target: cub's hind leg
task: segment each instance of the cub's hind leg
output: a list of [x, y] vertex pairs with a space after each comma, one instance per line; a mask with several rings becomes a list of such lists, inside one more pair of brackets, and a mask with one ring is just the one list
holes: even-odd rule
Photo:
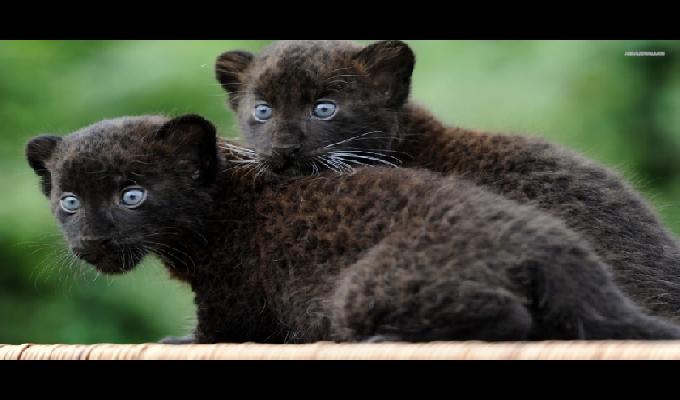
[[614, 284], [608, 267], [578, 235], [567, 228], [558, 220], [543, 214], [518, 214], [500, 212], [493, 218], [485, 219], [473, 212], [480, 207], [450, 209], [427, 221], [427, 230], [415, 229], [410, 233], [396, 232], [369, 251], [343, 274], [331, 299], [331, 337], [340, 340], [360, 341], [393, 340], [418, 341], [447, 340], [514, 340], [581, 339], [585, 340], [626, 339], [656, 340], [680, 338], [680, 327], [647, 315]]
[[680, 326], [648, 314], [616, 285], [607, 265], [588, 247], [576, 242], [566, 240], [559, 245], [550, 245], [525, 267], [531, 278], [528, 296], [532, 299], [531, 306], [536, 328], [534, 336], [539, 339], [628, 340], [663, 340], [680, 338]]
[[[365, 341], [369, 342], [392, 341], [481, 340], [495, 341], [527, 339], [531, 330], [532, 318], [523, 299], [497, 285], [493, 285], [471, 276], [442, 273], [442, 266], [422, 253], [409, 250], [410, 238], [399, 235], [372, 249], [343, 276], [332, 298], [331, 335], [333, 339], [343, 341]], [[429, 249], [435, 252], [442, 249]]]

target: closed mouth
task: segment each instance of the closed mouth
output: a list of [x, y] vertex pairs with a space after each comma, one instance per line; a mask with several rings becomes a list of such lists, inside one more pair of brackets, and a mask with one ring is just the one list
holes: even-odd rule
[[279, 159], [275, 160], [270, 160], [268, 163], [271, 171], [281, 175], [296, 175], [299, 171], [298, 163], [297, 160], [289, 159]]
[[129, 252], [125, 252], [126, 256], [119, 255], [118, 251], [125, 251], [122, 249], [117, 249], [119, 250], [112, 254], [102, 253], [95, 253], [73, 252], [77, 257], [91, 265], [101, 272], [110, 274], [123, 273], [131, 270], [140, 262], [143, 257], [144, 256], [133, 251]]
[[293, 163], [294, 165], [294, 160], [289, 158], [285, 158], [273, 157], [267, 160], [270, 167], [273, 171], [277, 171], [290, 167]]
[[298, 167], [292, 163], [287, 163], [284, 167], [280, 168], [274, 172], [283, 175], [296, 175], [298, 172]]
[[104, 255], [102, 254], [86, 252], [74, 251], [74, 255], [75, 255], [82, 260], [90, 264], [95, 265], [99, 262], [104, 258]]

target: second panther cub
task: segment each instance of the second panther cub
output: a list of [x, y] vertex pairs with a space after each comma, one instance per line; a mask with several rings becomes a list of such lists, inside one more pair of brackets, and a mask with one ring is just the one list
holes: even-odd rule
[[409, 46], [399, 41], [382, 41], [365, 47], [345, 41], [281, 41], [271, 45], [257, 55], [239, 51], [226, 52], [217, 58], [216, 77], [229, 95], [229, 103], [238, 115], [242, 135], [257, 152], [263, 166], [284, 175], [314, 175], [320, 169], [348, 170], [362, 164], [400, 164], [405, 167], [420, 167], [450, 175], [461, 176], [487, 189], [523, 204], [531, 204], [564, 221], [567, 226], [580, 234], [612, 268], [614, 281], [639, 304], [656, 315], [680, 321], [680, 242], [662, 223], [651, 206], [615, 172], [566, 149], [538, 138], [487, 133], [446, 126], [424, 108], [408, 101], [415, 56]]

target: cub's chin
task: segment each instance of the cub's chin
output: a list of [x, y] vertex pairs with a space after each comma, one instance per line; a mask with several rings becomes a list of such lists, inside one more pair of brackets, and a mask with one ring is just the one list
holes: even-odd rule
[[306, 163], [303, 159], [289, 160], [274, 158], [268, 158], [264, 164], [269, 171], [279, 176], [286, 177], [290, 177], [303, 176], [314, 173], [314, 169], [310, 166], [305, 168]]
[[301, 175], [303, 175], [303, 171], [300, 170], [297, 166], [293, 165], [290, 165], [275, 171], [278, 175], [286, 177], [293, 177]]
[[100, 272], [113, 275], [126, 273], [134, 269], [144, 257], [145, 255], [138, 252], [131, 251], [129, 252], [125, 252], [120, 255], [106, 255], [93, 259], [86, 259], [83, 257], [78, 256]]

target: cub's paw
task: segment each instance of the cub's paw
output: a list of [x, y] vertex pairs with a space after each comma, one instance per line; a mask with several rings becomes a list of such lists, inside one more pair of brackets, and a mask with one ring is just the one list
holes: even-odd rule
[[397, 342], [406, 342], [407, 340], [397, 335], [388, 334], [384, 335], [374, 335], [365, 337], [359, 339], [359, 343], [374, 343]]
[[164, 338], [157, 342], [160, 344], [192, 344], [196, 343], [194, 335], [186, 335], [188, 336], [183, 336], [179, 337], [175, 336], [169, 336]]

